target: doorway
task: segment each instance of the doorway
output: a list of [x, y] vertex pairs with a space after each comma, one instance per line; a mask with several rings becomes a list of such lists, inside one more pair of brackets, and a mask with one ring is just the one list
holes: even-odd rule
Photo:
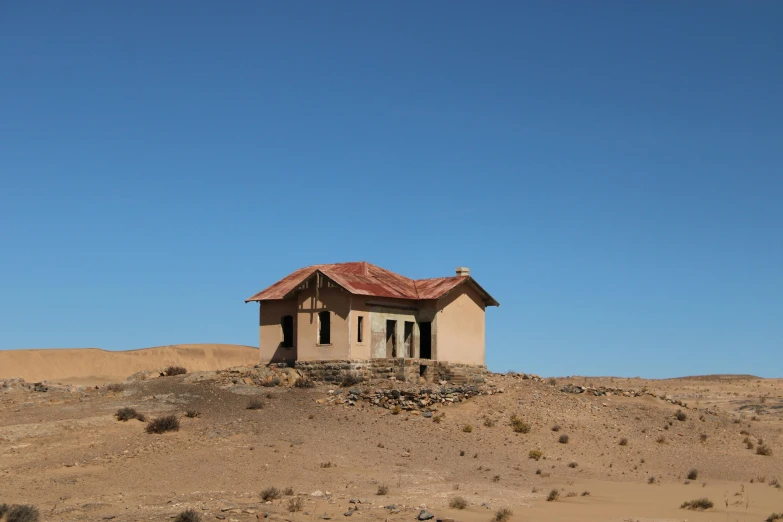
[[419, 322], [420, 338], [420, 359], [432, 359], [431, 330], [431, 322]]
[[397, 358], [396, 335], [396, 330], [397, 322], [394, 320], [386, 320], [386, 358]]
[[293, 347], [294, 331], [294, 318], [290, 315], [286, 315], [281, 318], [282, 338], [283, 336], [282, 345], [283, 348], [289, 348]]

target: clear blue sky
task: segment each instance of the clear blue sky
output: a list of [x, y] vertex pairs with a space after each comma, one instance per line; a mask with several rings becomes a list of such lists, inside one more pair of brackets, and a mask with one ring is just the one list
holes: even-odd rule
[[124, 349], [185, 342], [257, 343], [257, 307], [242, 300], [296, 268], [314, 263], [366, 260], [414, 278], [451, 275], [457, 265], [469, 265], [475, 278], [502, 303], [487, 313], [488, 366], [497, 372], [512, 369], [549, 375], [591, 374], [657, 377], [718, 372], [782, 376], [783, 345], [783, 2], [157, 2], [57, 2], [4, 2], [0, 7], [0, 348], [89, 347]]

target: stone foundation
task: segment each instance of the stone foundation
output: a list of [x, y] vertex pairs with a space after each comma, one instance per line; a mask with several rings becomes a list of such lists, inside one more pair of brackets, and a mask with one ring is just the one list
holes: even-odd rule
[[406, 382], [418, 382], [420, 378], [425, 382], [437, 383], [441, 381], [445, 381], [455, 384], [470, 384], [483, 383], [487, 372], [486, 366], [451, 363], [444, 361], [434, 361], [427, 359], [372, 359], [370, 360], [340, 360], [296, 361], [295, 366], [302, 374], [315, 381], [334, 382], [341, 381], [347, 376], [355, 377], [365, 381], [394, 378], [399, 381]]

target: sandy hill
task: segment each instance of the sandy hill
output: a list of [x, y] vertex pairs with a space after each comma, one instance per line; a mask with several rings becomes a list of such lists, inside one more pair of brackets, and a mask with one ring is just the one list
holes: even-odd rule
[[250, 346], [223, 344], [181, 344], [126, 351], [108, 351], [96, 348], [68, 349], [37, 349], [0, 351], [0, 378], [20, 377], [29, 382], [46, 381], [73, 384], [99, 384], [122, 381], [134, 373], [145, 370], [157, 370], [172, 365], [182, 366], [191, 371], [206, 371], [223, 369], [234, 366], [254, 365], [258, 362], [258, 349]]

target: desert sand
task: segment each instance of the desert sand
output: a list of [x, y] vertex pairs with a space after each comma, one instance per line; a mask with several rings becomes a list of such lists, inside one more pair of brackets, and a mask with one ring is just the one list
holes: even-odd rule
[[[208, 520], [251, 521], [260, 519], [302, 521], [330, 519], [414, 521], [423, 506], [438, 518], [462, 521], [491, 521], [503, 507], [514, 512], [508, 520], [575, 521], [763, 521], [783, 507], [783, 380], [746, 376], [652, 380], [578, 377], [528, 381], [516, 375], [490, 374], [484, 387], [494, 393], [439, 407], [440, 423], [415, 412], [393, 412], [360, 400], [351, 406], [332, 399], [349, 391], [320, 383], [309, 389], [280, 386], [264, 387], [234, 371], [162, 377], [97, 388], [52, 387], [44, 393], [21, 387], [0, 388], [0, 502], [35, 504], [45, 520], [167, 520], [189, 507]], [[150, 435], [139, 420], [118, 421], [113, 414], [121, 407], [132, 407], [150, 418], [171, 413], [182, 423], [178, 431]], [[656, 390], [656, 394], [688, 403], [682, 408], [658, 397], [574, 394], [560, 391], [568, 384]], [[714, 502], [705, 512], [680, 509], [681, 503], [703, 497]], [[362, 391], [405, 386], [390, 380], [357, 385]], [[528, 433], [515, 433], [509, 424], [511, 415], [519, 416], [532, 427]], [[283, 496], [265, 503], [259, 493], [269, 487], [280, 488]], [[290, 512], [288, 508], [292, 498], [301, 498], [302, 511]], [[455, 496], [467, 501], [465, 510], [449, 507]], [[759, 443], [771, 449], [772, 455], [756, 454]], [[253, 398], [263, 401], [260, 409], [246, 408]], [[531, 450], [542, 452], [539, 461], [529, 457]], [[553, 502], [546, 499], [553, 489], [560, 495]], [[184, 415], [189, 409], [200, 414], [192, 419]]]
[[121, 381], [135, 372], [160, 369], [173, 365], [186, 367], [192, 371], [205, 371], [257, 364], [259, 356], [258, 349], [250, 346], [223, 344], [180, 344], [127, 351], [108, 351], [96, 348], [12, 350], [0, 351], [0, 378], [22, 378], [29, 382], [50, 381], [62, 383], [95, 385]]

